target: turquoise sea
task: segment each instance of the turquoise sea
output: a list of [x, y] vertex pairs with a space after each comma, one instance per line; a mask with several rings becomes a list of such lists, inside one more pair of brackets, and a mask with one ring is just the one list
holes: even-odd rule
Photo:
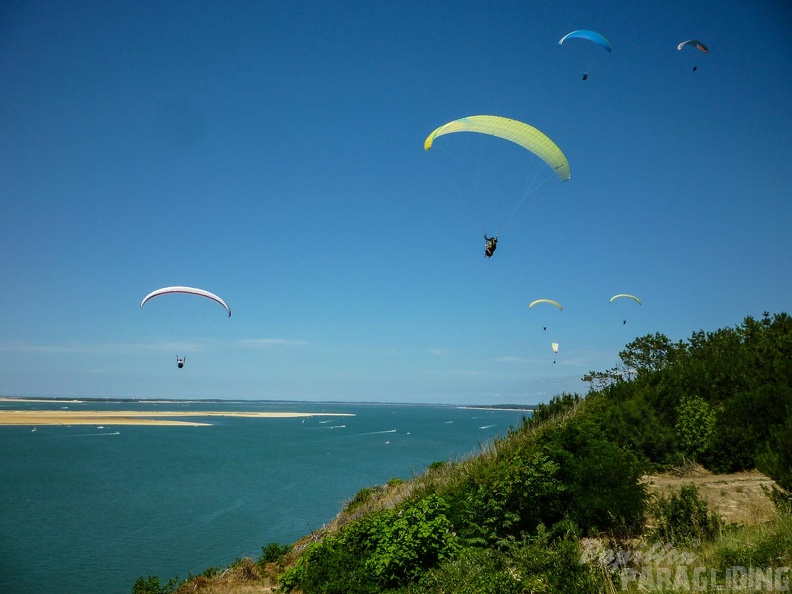
[[[154, 575], [162, 580], [202, 573], [207, 567], [227, 565], [242, 556], [259, 557], [262, 546], [272, 542], [291, 543], [331, 520], [359, 489], [420, 473], [432, 462], [467, 456], [520, 422], [525, 412], [509, 410], [484, 410], [441, 405], [280, 402], [97, 402], [21, 403], [0, 401], [0, 409], [21, 409], [184, 410], [184, 419], [214, 423], [209, 427], [138, 426], [52, 426], [0, 428], [0, 592], [18, 594], [53, 592], [88, 594], [131, 593], [136, 577]], [[350, 417], [269, 418], [190, 418], [190, 412], [199, 410], [352, 413]]]

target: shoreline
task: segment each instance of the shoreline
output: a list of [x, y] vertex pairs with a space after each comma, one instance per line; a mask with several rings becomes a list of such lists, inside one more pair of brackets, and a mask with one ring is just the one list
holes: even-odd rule
[[0, 426], [75, 425], [154, 425], [181, 426], [211, 426], [212, 423], [172, 419], [171, 416], [186, 419], [197, 417], [232, 417], [255, 418], [307, 418], [317, 416], [347, 417], [356, 415], [349, 413], [267, 412], [188, 411], [82, 411], [60, 410], [0, 410]]

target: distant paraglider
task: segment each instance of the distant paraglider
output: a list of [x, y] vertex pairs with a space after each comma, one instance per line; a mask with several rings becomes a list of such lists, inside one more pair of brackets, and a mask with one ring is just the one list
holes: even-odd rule
[[[556, 354], [558, 353], [559, 345], [558, 343], [554, 342], [550, 344], [554, 354]], [[554, 364], [556, 363], [556, 359], [554, 356], [554, 360], [553, 362]]]
[[[556, 307], [561, 311], [563, 311], [563, 306], [558, 302], [554, 300], [542, 298], [543, 299], [537, 299], [533, 301], [528, 305], [529, 309], [533, 309], [533, 307], [539, 304], [543, 304], [545, 303]], [[543, 325], [543, 331], [547, 331], [547, 325]]]
[[631, 299], [635, 301], [640, 305], [642, 304], [641, 300], [636, 296], [635, 295], [627, 294], [621, 293], [623, 294], [617, 294], [610, 298], [609, 302], [612, 303], [617, 299], [620, 298], [627, 298]]
[[[700, 51], [705, 54], [709, 53], [708, 48], [701, 42], [695, 39], [691, 39], [680, 43], [677, 47], [678, 51], [682, 51], [685, 46], [689, 46], [699, 50]], [[693, 67], [693, 72], [697, 71], [697, 67], [695, 64]]]
[[691, 40], [685, 41], [679, 44], [676, 48], [680, 51], [686, 46], [691, 46], [706, 54], [710, 51], [708, 49], [702, 42], [692, 39]]
[[[601, 34], [590, 30], [577, 30], [569, 33], [561, 38], [558, 44], [561, 47], [567, 39], [583, 39], [594, 43], [609, 52], [612, 52], [612, 47], [608, 40]], [[589, 75], [588, 71], [585, 71], [582, 76], [583, 81], [587, 80]]]
[[[625, 298], [632, 299], [640, 305], [642, 304], [641, 300], [637, 296], [629, 294], [621, 293], [623, 294], [616, 294], [610, 298], [609, 302], [612, 303], [616, 300], [621, 298]], [[623, 319], [623, 325], [626, 325], [627, 321], [626, 319]]]

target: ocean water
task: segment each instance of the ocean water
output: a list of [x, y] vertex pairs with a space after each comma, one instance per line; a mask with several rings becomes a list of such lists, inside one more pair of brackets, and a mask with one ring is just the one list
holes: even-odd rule
[[334, 403], [257, 402], [189, 403], [13, 403], [0, 401], [0, 408], [136, 410], [183, 410], [187, 420], [191, 411], [205, 410], [352, 413], [352, 417], [268, 418], [194, 418], [212, 427], [137, 426], [64, 426], [0, 427], [0, 592], [14, 594], [53, 592], [89, 594], [130, 593], [137, 577], [153, 575], [165, 580], [203, 572], [207, 567], [227, 565], [242, 556], [259, 557], [262, 547], [272, 541], [287, 545], [330, 521], [359, 489], [418, 474], [432, 462], [470, 455], [520, 422], [525, 412], [458, 408], [452, 406]]

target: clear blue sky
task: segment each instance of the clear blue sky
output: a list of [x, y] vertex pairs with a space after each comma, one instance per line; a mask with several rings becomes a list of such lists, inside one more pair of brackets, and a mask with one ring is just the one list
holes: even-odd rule
[[[0, 395], [244, 398], [475, 403], [544, 401], [562, 390], [584, 391], [583, 373], [612, 367], [626, 342], [655, 330], [675, 339], [740, 323], [745, 316], [789, 311], [792, 304], [792, 36], [792, 9], [787, 1], [690, 1], [605, 3], [579, 0], [342, 2], [182, 1], [55, 2], [10, 0], [0, 5]], [[473, 134], [445, 136], [427, 153], [422, 143], [434, 127], [473, 114], [495, 114], [525, 121], [548, 134], [569, 158], [572, 180], [548, 179], [528, 194], [516, 218], [509, 214], [522, 197], [527, 172], [542, 172], [535, 159], [480, 136], [466, 155]], [[216, 292], [230, 304], [233, 316], [183, 300], [138, 308], [146, 293], [167, 285], [192, 285]], [[573, 29], [596, 29], [612, 42], [611, 54], [583, 40], [557, 41]], [[502, 234], [493, 259], [484, 259], [482, 232]], [[692, 37], [709, 45], [709, 55], [675, 46]], [[559, 300], [565, 310], [526, 306], [537, 297]], [[607, 300], [620, 291], [637, 294], [644, 303]], [[186, 368], [176, 369], [176, 354], [188, 356]], [[549, 345], [560, 342], [556, 365]]]

